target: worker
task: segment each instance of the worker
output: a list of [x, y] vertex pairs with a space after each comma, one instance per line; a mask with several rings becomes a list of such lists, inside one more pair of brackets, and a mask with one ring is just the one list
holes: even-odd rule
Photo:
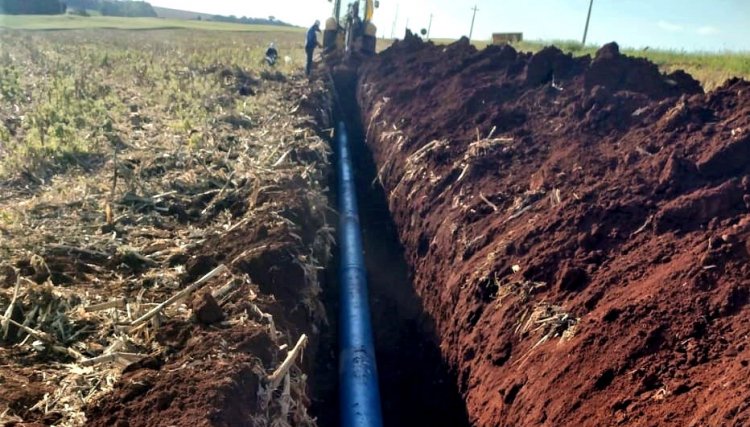
[[274, 66], [278, 58], [278, 52], [273, 42], [271, 42], [265, 54], [265, 59], [268, 65], [270, 66]]
[[313, 54], [316, 47], [322, 47], [317, 39], [317, 33], [321, 32], [320, 28], [320, 21], [316, 20], [313, 26], [308, 30], [306, 40], [305, 48], [307, 56], [306, 71], [306, 75], [309, 76], [312, 70], [313, 58]]

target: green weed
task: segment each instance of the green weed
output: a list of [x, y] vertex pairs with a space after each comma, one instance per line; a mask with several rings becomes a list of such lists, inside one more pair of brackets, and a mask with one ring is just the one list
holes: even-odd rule
[[209, 132], [217, 116], [238, 114], [253, 115], [261, 112], [263, 107], [254, 96], [241, 97], [242, 103], [235, 102], [239, 73], [250, 81], [259, 81], [263, 55], [268, 42], [277, 41], [283, 57], [290, 57], [274, 69], [285, 73], [300, 72], [304, 59], [298, 35], [294, 32], [244, 33], [192, 32], [188, 43], [182, 31], [127, 32], [95, 31], [35, 32], [0, 32], [0, 45], [11, 47], [0, 54], [0, 162], [0, 178], [28, 170], [41, 179], [78, 165], [87, 170], [97, 166], [91, 161], [111, 157], [114, 147], [133, 143], [141, 145], [172, 143], [198, 148], [215, 137]]

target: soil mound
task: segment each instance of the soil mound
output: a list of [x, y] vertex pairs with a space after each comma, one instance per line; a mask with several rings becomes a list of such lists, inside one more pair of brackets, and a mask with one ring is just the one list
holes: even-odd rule
[[623, 56], [614, 42], [601, 48], [594, 58], [574, 58], [551, 46], [532, 56], [506, 47], [489, 47], [481, 52], [463, 42], [438, 47], [412, 38], [391, 47], [361, 67], [358, 94], [368, 141], [421, 298], [435, 321], [443, 354], [457, 374], [472, 422], [479, 426], [518, 425], [744, 425], [750, 422], [750, 391], [744, 383], [750, 369], [748, 308], [750, 215], [750, 82], [732, 79], [708, 95], [686, 72], [663, 74], [647, 60]]
[[603, 86], [612, 91], [627, 91], [643, 93], [653, 99], [658, 99], [685, 94], [695, 94], [704, 92], [699, 82], [683, 71], [677, 71], [666, 76], [661, 73], [656, 65], [643, 58], [633, 58], [622, 55], [617, 44], [613, 42], [602, 47], [597, 53], [585, 75], [585, 88], [591, 88], [597, 86]]

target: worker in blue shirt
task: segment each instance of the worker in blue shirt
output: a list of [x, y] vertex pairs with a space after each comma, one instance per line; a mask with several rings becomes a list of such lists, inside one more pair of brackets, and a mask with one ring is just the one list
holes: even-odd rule
[[316, 20], [313, 26], [308, 30], [306, 40], [305, 48], [307, 56], [306, 75], [309, 76], [312, 70], [313, 56], [314, 51], [316, 47], [321, 47], [317, 39], [317, 33], [321, 32], [320, 27], [320, 21]]

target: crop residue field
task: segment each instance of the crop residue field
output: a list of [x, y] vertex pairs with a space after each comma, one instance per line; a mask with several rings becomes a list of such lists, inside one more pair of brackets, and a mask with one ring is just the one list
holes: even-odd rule
[[[332, 237], [325, 216], [329, 206], [324, 190], [328, 171], [328, 144], [317, 135], [327, 118], [328, 93], [301, 77], [302, 53], [295, 33], [126, 32], [80, 31], [32, 33], [0, 32], [0, 142], [0, 304], [2, 343], [0, 350], [0, 418], [5, 422], [30, 422], [59, 425], [248, 425], [252, 423], [315, 423], [306, 411], [309, 401], [303, 349], [315, 349], [316, 329], [327, 320], [319, 299], [318, 271], [328, 258]], [[275, 69], [262, 64], [262, 56], [269, 41], [276, 41], [283, 59]]]

